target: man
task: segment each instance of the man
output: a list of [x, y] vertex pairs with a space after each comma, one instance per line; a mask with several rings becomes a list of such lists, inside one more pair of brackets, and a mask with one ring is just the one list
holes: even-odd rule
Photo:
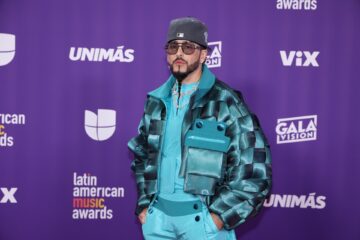
[[216, 78], [205, 65], [208, 47], [207, 36], [207, 27], [198, 19], [186, 17], [171, 21], [168, 33], [166, 46], [167, 60], [172, 74], [162, 86], [148, 94], [145, 110], [139, 128], [139, 134], [127, 144], [135, 156], [131, 169], [135, 172], [139, 197], [136, 212], [142, 225], [144, 239], [217, 239], [236, 239], [233, 229], [258, 212], [271, 188], [271, 160], [269, 146], [256, 117], [248, 109], [240, 93], [232, 89]]

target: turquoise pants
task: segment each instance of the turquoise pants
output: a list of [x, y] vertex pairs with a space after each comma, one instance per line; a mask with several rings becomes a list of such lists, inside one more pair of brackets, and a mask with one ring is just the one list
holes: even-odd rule
[[146, 217], [146, 221], [142, 226], [143, 233], [145, 240], [159, 240], [163, 239], [184, 240], [237, 240], [233, 230], [229, 231], [223, 229], [219, 231], [216, 226], [205, 204], [203, 204], [201, 200], [195, 201], [178, 202], [162, 199], [158, 197], [149, 207]]

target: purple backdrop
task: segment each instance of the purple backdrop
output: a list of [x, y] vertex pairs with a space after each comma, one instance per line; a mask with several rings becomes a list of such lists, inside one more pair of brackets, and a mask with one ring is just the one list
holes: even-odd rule
[[155, 88], [167, 79], [168, 73], [163, 48], [170, 19], [183, 16], [194, 16], [205, 22], [209, 29], [209, 39], [214, 49], [207, 63], [218, 77], [242, 92], [252, 111], [258, 115], [272, 148], [274, 185], [272, 193], [260, 215], [237, 228], [237, 238], [244, 240], [273, 239], [347, 239], [360, 239], [360, 208], [357, 202], [360, 196], [358, 174], [360, 163], [357, 151], [360, 133], [360, 116], [356, 96], [359, 89], [359, 42], [360, 4], [359, 0], [329, 1], [304, 0], [252, 1], [183, 1], [174, 3], [167, 1], [94, 1], [0, 0], [0, 240], [36, 239], [40, 240], [87, 239], [141, 239], [141, 228], [134, 214], [136, 195], [134, 178], [130, 170], [131, 155], [127, 149], [127, 141], [136, 134], [147, 92]]

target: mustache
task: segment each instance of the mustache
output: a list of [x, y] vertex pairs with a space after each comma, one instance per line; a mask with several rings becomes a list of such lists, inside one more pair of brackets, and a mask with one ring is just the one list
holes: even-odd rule
[[177, 58], [171, 63], [173, 64], [178, 60], [180, 60], [188, 64], [188, 62], [182, 58]]

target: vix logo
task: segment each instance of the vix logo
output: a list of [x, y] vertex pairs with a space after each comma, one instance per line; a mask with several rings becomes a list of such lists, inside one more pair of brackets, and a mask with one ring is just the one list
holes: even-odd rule
[[3, 66], [9, 64], [13, 59], [15, 55], [15, 35], [10, 34], [0, 33], [0, 66]]
[[311, 66], [315, 67], [319, 67], [319, 65], [317, 61], [317, 58], [320, 52], [318, 51], [311, 52], [307, 51], [290, 51], [288, 52], [284, 50], [280, 50], [280, 54], [283, 66], [293, 66], [294, 64], [294, 58], [295, 60], [295, 66], [300, 67], [307, 67]]
[[116, 111], [107, 109], [98, 109], [97, 115], [89, 110], [85, 110], [85, 130], [89, 137], [97, 141], [103, 141], [108, 139], [112, 136], [115, 131], [116, 127]]
[[17, 203], [17, 202], [14, 195], [15, 195], [15, 194], [17, 190], [17, 188], [9, 188], [11, 189], [5, 188], [0, 188], [1, 192], [2, 192], [3, 196], [0, 201], [0, 203], [6, 203], [8, 202], [13, 203]]
[[218, 42], [209, 42], [208, 45], [213, 49], [208, 55], [206, 61], [206, 65], [210, 68], [220, 67], [221, 65], [221, 60], [222, 42], [220, 41], [216, 41]]

